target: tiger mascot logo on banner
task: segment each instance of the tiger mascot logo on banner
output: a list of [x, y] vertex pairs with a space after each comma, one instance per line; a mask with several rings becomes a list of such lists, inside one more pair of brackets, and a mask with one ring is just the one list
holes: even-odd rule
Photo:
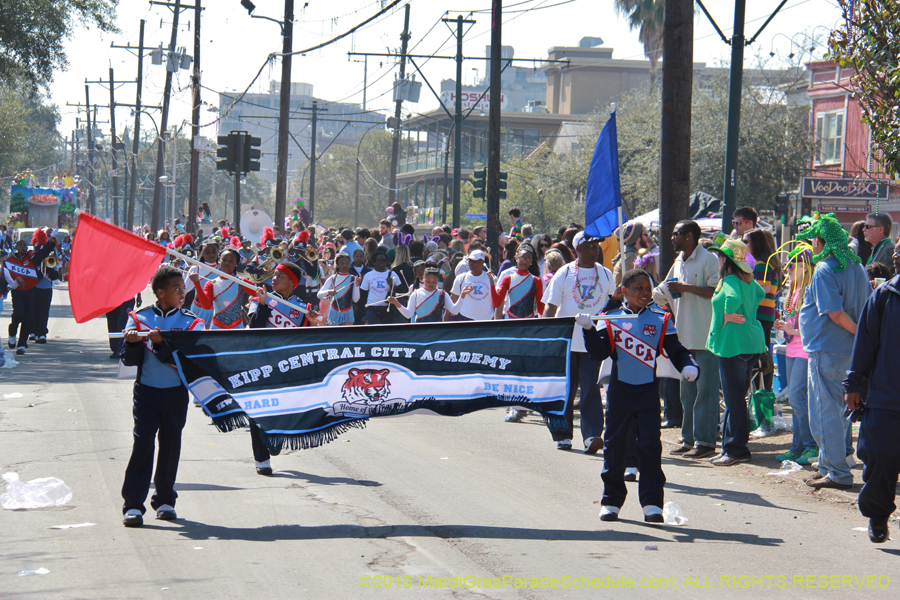
[[348, 378], [342, 387], [342, 399], [346, 402], [353, 404], [377, 405], [387, 400], [390, 394], [390, 383], [387, 378], [390, 369], [365, 369], [351, 368], [348, 373]]

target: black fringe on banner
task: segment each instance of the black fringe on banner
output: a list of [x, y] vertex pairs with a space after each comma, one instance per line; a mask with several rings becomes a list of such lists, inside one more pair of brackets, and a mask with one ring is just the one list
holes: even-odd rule
[[245, 413], [242, 412], [221, 417], [213, 417], [213, 423], [219, 431], [225, 433], [248, 426], [249, 424], [249, 420]]
[[261, 437], [264, 444], [268, 449], [293, 450], [304, 450], [314, 448], [334, 441], [337, 437], [353, 428], [364, 429], [368, 419], [357, 419], [336, 424], [314, 432], [290, 435], [278, 434], [268, 434], [261, 430]]

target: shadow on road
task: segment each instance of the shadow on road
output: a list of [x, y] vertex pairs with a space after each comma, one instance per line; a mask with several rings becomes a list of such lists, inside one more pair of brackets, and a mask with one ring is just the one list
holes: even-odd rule
[[[4, 381], [4, 388], [18, 381], [26, 384], [59, 383], [77, 384], [105, 379], [115, 379], [118, 362], [108, 358], [110, 353], [108, 342], [96, 340], [72, 339], [54, 339], [45, 344], [30, 343], [25, 355], [13, 357], [19, 364], [11, 369], [0, 369], [0, 380]], [[4, 335], [3, 344], [7, 341]]]
[[758, 494], [735, 490], [718, 489], [684, 485], [667, 481], [666, 487], [688, 495], [699, 496], [705, 496], [710, 498], [723, 500], [737, 504], [749, 504], [749, 505], [809, 514], [813, 513], [810, 511], [780, 506], [773, 504]]
[[785, 542], [781, 539], [760, 537], [754, 534], [733, 533], [684, 528], [647, 527], [654, 530], [672, 532], [677, 536], [675, 540], [639, 532], [612, 529], [602, 531], [543, 529], [464, 525], [420, 526], [412, 524], [402, 525], [367, 527], [356, 525], [326, 525], [320, 526], [280, 525], [257, 528], [235, 528], [211, 525], [179, 519], [178, 524], [183, 526], [180, 535], [192, 540], [236, 540], [264, 542], [339, 539], [378, 539], [410, 537], [436, 537], [444, 539], [494, 539], [540, 541], [640, 542], [682, 542], [707, 541], [726, 542], [769, 547], [779, 546]]
[[311, 484], [324, 485], [358, 485], [372, 487], [379, 487], [383, 485], [379, 482], [368, 480], [361, 480], [345, 477], [325, 477], [313, 474], [304, 473], [293, 470], [280, 471], [275, 472], [272, 476], [274, 478], [280, 478], [301, 479], [306, 481]]

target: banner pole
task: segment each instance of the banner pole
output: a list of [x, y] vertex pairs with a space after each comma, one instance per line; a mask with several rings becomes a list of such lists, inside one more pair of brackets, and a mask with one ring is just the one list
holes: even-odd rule
[[[201, 262], [174, 250], [170, 249], [166, 249], [166, 253], [182, 260], [188, 263], [199, 267], [203, 267], [212, 272], [217, 274], [222, 277], [238, 284], [255, 292], [256, 286], [247, 282]], [[283, 299], [279, 299], [281, 303], [289, 307], [299, 311], [304, 314], [308, 314], [307, 310], [295, 304]], [[320, 315], [318, 320], [323, 322], [324, 318]]]

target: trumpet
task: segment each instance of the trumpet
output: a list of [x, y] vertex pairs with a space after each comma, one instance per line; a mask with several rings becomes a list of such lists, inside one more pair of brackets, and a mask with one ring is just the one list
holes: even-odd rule
[[315, 262], [319, 259], [319, 254], [316, 248], [310, 246], [306, 252], [306, 259], [311, 262]]
[[276, 246], [271, 249], [270, 254], [270, 259], [266, 262], [273, 261], [279, 263], [283, 262], [285, 258], [286, 254], [285, 250], [281, 246]]
[[44, 259], [42, 266], [45, 269], [55, 269], [59, 264], [59, 259], [55, 254], [51, 254]]

